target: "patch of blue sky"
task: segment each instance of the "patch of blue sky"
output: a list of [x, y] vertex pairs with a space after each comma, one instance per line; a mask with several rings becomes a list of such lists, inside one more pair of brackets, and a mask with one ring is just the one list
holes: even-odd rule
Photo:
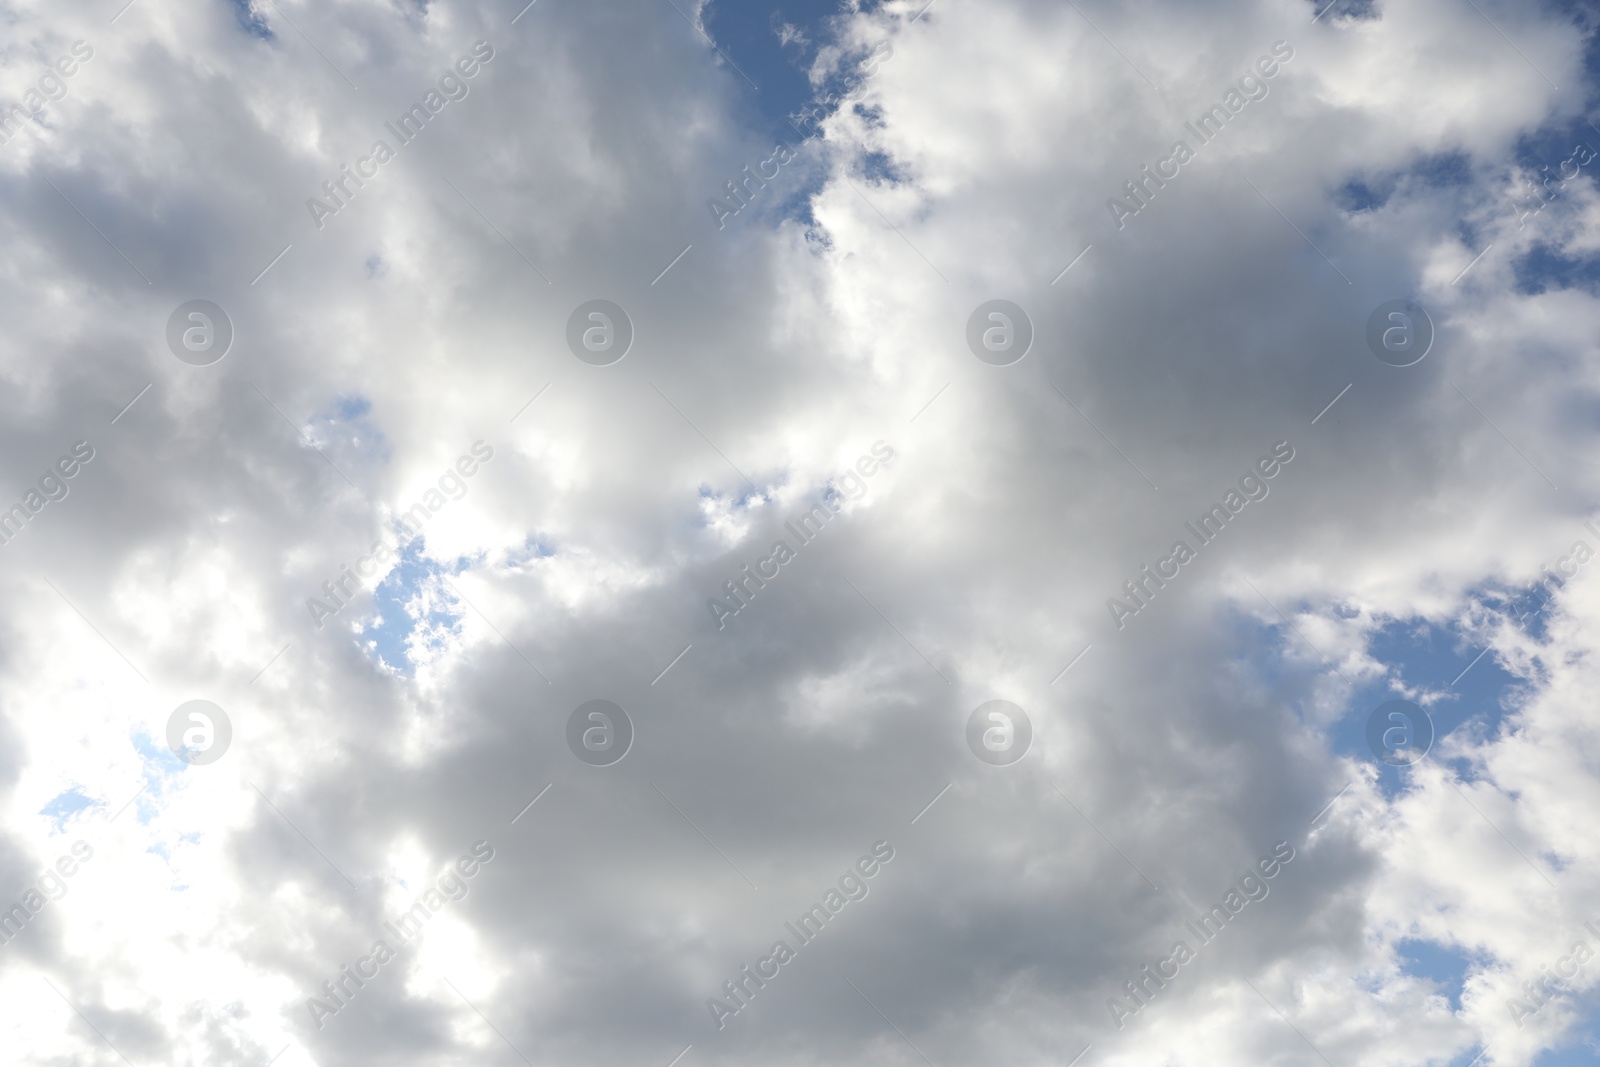
[[54, 820], [56, 830], [60, 833], [73, 815], [101, 803], [85, 795], [77, 785], [53, 797], [37, 812]]
[[838, 0], [784, 0], [771, 4], [736, 2], [732, 0], [711, 0], [701, 12], [706, 32], [759, 89], [739, 79], [751, 95], [751, 102], [771, 136], [795, 136], [789, 120], [811, 104], [815, 94], [807, 74], [820, 48], [836, 41], [845, 6]]
[[1545, 1051], [1533, 1061], [1532, 1067], [1593, 1067], [1600, 1059], [1600, 1015], [1597, 1011], [1592, 997], [1585, 997], [1579, 1007], [1583, 1014], [1582, 1020], [1570, 1033], [1566, 1041], [1556, 1048]]
[[750, 510], [770, 503], [773, 498], [770, 488], [766, 489], [751, 487], [746, 487], [735, 496], [732, 503], [736, 510]]
[[[1385, 623], [1369, 640], [1368, 654], [1386, 668], [1386, 676], [1357, 688], [1347, 711], [1329, 735], [1333, 751], [1370, 761], [1380, 769], [1379, 784], [1387, 796], [1403, 791], [1410, 784], [1411, 770], [1378, 761], [1367, 744], [1367, 720], [1381, 704], [1393, 699], [1408, 699], [1423, 706], [1432, 722], [1433, 740], [1428, 759], [1439, 760], [1442, 740], [1463, 729], [1485, 739], [1499, 735], [1507, 709], [1523, 686], [1523, 681], [1504, 670], [1494, 655], [1456, 625], [1434, 625], [1416, 618]], [[1470, 781], [1473, 768], [1464, 760], [1451, 764], [1457, 775]]]
[[[144, 759], [144, 780], [147, 787], [133, 802], [136, 820], [147, 826], [156, 814], [155, 798], [164, 793], [166, 785], [177, 776], [189, 770], [190, 766], [173, 753], [163, 740], [158, 742], [147, 733], [140, 731], [130, 738], [134, 748]], [[114, 811], [108, 813], [108, 817], [115, 817], [118, 813]]]
[[[702, 14], [706, 31], [749, 81], [737, 78], [748, 100], [753, 134], [790, 145], [796, 156], [760, 194], [763, 203], [758, 212], [775, 224], [790, 218], [810, 227], [812, 196], [826, 179], [821, 156], [807, 141], [817, 134], [821, 120], [841, 107], [862, 108], [859, 103], [834, 103], [863, 80], [861, 66], [871, 49], [841, 56], [831, 71], [813, 86], [809, 73], [822, 49], [837, 46], [852, 8], [869, 14], [883, 7], [882, 0], [860, 0], [849, 4], [839, 0], [787, 0], [774, 4], [735, 3], [730, 0], [710, 0]], [[875, 181], [899, 181], [899, 174], [886, 157], [875, 157], [864, 164], [867, 177]], [[746, 162], [755, 168], [756, 159], [731, 162], [730, 175]], [[905, 19], [916, 20], [929, 4]]]
[[476, 561], [465, 556], [447, 564], [425, 557], [425, 537], [419, 537], [403, 545], [396, 564], [373, 593], [373, 613], [363, 622], [361, 633], [363, 646], [378, 665], [401, 676], [410, 676], [415, 668], [414, 653], [423, 649], [437, 650], [460, 633], [460, 620], [466, 610], [442, 579], [462, 573]]
[[885, 153], [873, 151], [861, 154], [856, 161], [858, 173], [871, 182], [883, 184], [896, 184], [906, 180], [906, 176], [893, 159]]
[[1593, 292], [1600, 288], [1600, 255], [1568, 256], [1547, 244], [1537, 244], [1526, 254], [1513, 263], [1517, 291], [1526, 295], [1571, 289]]
[[390, 451], [389, 440], [371, 417], [373, 405], [368, 398], [356, 394], [345, 397], [334, 397], [329, 410], [314, 414], [306, 426], [313, 444], [344, 474], [348, 475], [367, 466], [389, 462]]
[[[1518, 139], [1513, 161], [1525, 172], [1525, 180], [1507, 197], [1506, 212], [1518, 219], [1519, 228], [1531, 228], [1538, 241], [1512, 264], [1518, 291], [1527, 295], [1564, 289], [1595, 290], [1600, 287], [1600, 256], [1568, 254], [1555, 244], [1565, 235], [1557, 219], [1564, 203], [1573, 203], [1576, 186], [1593, 187], [1600, 172], [1600, 127], [1587, 115], [1561, 117]], [[1598, 58], [1591, 36], [1585, 62], [1592, 68]]]
[[1465, 981], [1474, 970], [1481, 968], [1482, 963], [1454, 949], [1426, 940], [1404, 939], [1395, 945], [1404, 973], [1433, 982], [1437, 985], [1441, 994], [1447, 997], [1453, 1010], [1460, 1011]]
[[1393, 193], [1396, 184], [1376, 175], [1366, 175], [1347, 180], [1336, 192], [1336, 203], [1343, 210], [1354, 213], [1369, 211], [1382, 207]]
[[[1385, 676], [1359, 686], [1350, 696], [1345, 713], [1327, 734], [1333, 753], [1351, 756], [1378, 768], [1380, 789], [1391, 798], [1408, 788], [1411, 771], [1378, 762], [1366, 743], [1366, 721], [1378, 705], [1403, 695], [1441, 694], [1427, 706], [1435, 731], [1433, 760], [1441, 740], [1462, 729], [1490, 739], [1501, 731], [1508, 708], [1514, 707], [1526, 683], [1506, 670], [1475, 641], [1476, 634], [1454, 624], [1438, 625], [1419, 618], [1390, 620], [1369, 637], [1367, 653], [1386, 668]], [[1248, 651], [1244, 657], [1267, 685], [1289, 691], [1302, 688], [1306, 669], [1295, 645], [1305, 645], [1302, 637], [1279, 620], [1265, 626], [1245, 615], [1233, 619], [1234, 638]], [[1485, 963], [1456, 945], [1406, 938], [1395, 945], [1403, 972], [1432, 982], [1458, 1012], [1465, 981]], [[1554, 1067], [1594, 1063], [1593, 1052], [1581, 1052], [1587, 1058], [1571, 1059], [1567, 1050], [1548, 1054], [1537, 1063]], [[1456, 1059], [1454, 1067], [1465, 1067], [1483, 1050], [1477, 1049]], [[1472, 769], [1462, 761], [1452, 767], [1463, 780], [1471, 779]], [[1332, 672], [1319, 659], [1311, 671]], [[1582, 1040], [1594, 1043], [1593, 1033]]]
[[[1513, 706], [1526, 683], [1504, 670], [1492, 652], [1480, 656], [1484, 646], [1457, 624], [1436, 625], [1419, 618], [1386, 621], [1369, 637], [1367, 653], [1386, 668], [1383, 677], [1361, 682], [1349, 695], [1344, 713], [1327, 732], [1330, 751], [1377, 765], [1384, 794], [1392, 796], [1408, 787], [1410, 771], [1378, 761], [1366, 742], [1366, 726], [1369, 716], [1385, 701], [1408, 698], [1426, 707], [1434, 728], [1434, 759], [1442, 739], [1463, 728], [1490, 739], [1500, 731], [1508, 706]], [[1245, 614], [1226, 620], [1243, 661], [1269, 692], [1281, 693], [1285, 700], [1303, 699], [1307, 674], [1331, 674], [1333, 670], [1296, 630], [1275, 618], [1265, 624]], [[1292, 617], [1303, 605], [1279, 604]], [[1470, 768], [1458, 762], [1457, 773], [1470, 779]], [[1305, 707], [1295, 708], [1304, 717]], [[1350, 611], [1334, 609], [1349, 617]]]
[[1348, 19], [1358, 21], [1363, 21], [1379, 17], [1379, 13], [1376, 9], [1376, 0], [1308, 0], [1317, 14], [1313, 16], [1319, 19], [1326, 19], [1330, 22], [1338, 22]]
[[775, 500], [776, 493], [789, 483], [789, 472], [781, 471], [775, 480], [763, 488], [746, 485], [730, 497], [709, 483], [702, 483], [699, 488], [699, 496], [702, 502], [695, 525], [702, 529], [712, 524], [711, 516], [718, 512], [724, 504], [730, 512], [751, 512], [758, 508], [769, 505]]
[[[1511, 263], [1518, 291], [1527, 295], [1562, 289], [1600, 290], [1600, 257], [1569, 253], [1553, 244], [1562, 237], [1562, 228], [1554, 222], [1561, 201], [1572, 201], [1575, 185], [1593, 183], [1600, 168], [1600, 126], [1593, 115], [1564, 113], [1519, 138], [1509, 159], [1495, 166], [1493, 161], [1474, 161], [1459, 151], [1424, 157], [1390, 170], [1357, 173], [1347, 178], [1335, 193], [1335, 203], [1350, 214], [1384, 209], [1397, 192], [1417, 184], [1430, 189], [1459, 188], [1466, 191], [1476, 181], [1498, 196], [1505, 176], [1498, 168], [1507, 162], [1530, 179], [1504, 195], [1503, 205], [1489, 204], [1492, 216], [1518, 220], [1523, 227], [1545, 226], [1549, 240], [1538, 241]], [[1465, 246], [1480, 252], [1491, 243], [1470, 221], [1460, 223], [1459, 236]], [[1600, 54], [1592, 34], [1586, 44], [1586, 67], [1600, 66]]]
[[504, 558], [504, 565], [510, 568], [520, 567], [534, 560], [552, 557], [557, 554], [554, 546], [546, 542], [536, 534], [528, 534], [521, 545], [507, 551]]
[[1384, 208], [1395, 193], [1405, 187], [1436, 189], [1452, 187], [1467, 188], [1475, 177], [1469, 157], [1464, 153], [1449, 152], [1422, 157], [1398, 168], [1360, 173], [1346, 180], [1336, 194], [1336, 201], [1345, 211], [1356, 212], [1369, 211]]
[[254, 8], [252, 0], [231, 0], [240, 29], [246, 34], [262, 40], [274, 40], [274, 35], [270, 28], [261, 16]]
[[319, 448], [334, 451], [342, 461], [352, 456], [363, 462], [387, 463], [391, 455], [391, 446], [382, 431], [371, 418], [372, 406], [368, 399], [359, 395], [335, 397], [330, 410], [313, 415], [309, 422], [309, 434]]
[[1486, 583], [1470, 591], [1470, 595], [1485, 615], [1485, 622], [1509, 621], [1539, 641], [1545, 640], [1552, 611], [1564, 583], [1557, 577], [1546, 583], [1533, 583], [1523, 586], [1510, 586], [1500, 583]]

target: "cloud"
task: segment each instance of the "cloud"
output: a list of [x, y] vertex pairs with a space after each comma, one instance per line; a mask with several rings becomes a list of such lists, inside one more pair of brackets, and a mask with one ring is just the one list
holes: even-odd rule
[[[1336, 1063], [1519, 1065], [1586, 1039], [1591, 966], [1519, 1027], [1509, 1007], [1597, 921], [1591, 567], [1568, 575], [1535, 622], [1512, 625], [1502, 605], [1570, 551], [1593, 514], [1594, 174], [1581, 167], [1531, 220], [1515, 199], [1584, 140], [1595, 25], [1579, 11], [1442, 4], [1005, 4], [870, 4], [780, 21], [783, 42], [812, 46], [822, 133], [721, 228], [704, 202], [775, 145], [736, 46], [704, 38], [706, 6], [154, 5], [81, 13], [13, 3], [0, 100], [16, 99], [78, 39], [95, 55], [0, 154], [8, 501], [80, 439], [96, 458], [0, 552], [0, 908], [15, 902], [79, 838], [95, 855], [0, 953], [0, 1041], [26, 1062], [557, 1063], [1067, 1063], [1217, 1063], [1322, 1056]], [[872, 893], [719, 1030], [705, 1004], [876, 840], [896, 849]], [[306, 1004], [475, 841], [496, 851], [463, 895], [318, 1030]], [[1105, 604], [1280, 441], [1294, 463], [1122, 629]], [[1121, 1029], [1106, 1005], [1281, 841], [1297, 858]], [[1266, 54], [1294, 58], [1119, 229], [1107, 206]], [[1430, 756], [1407, 771], [1376, 762], [1363, 737], [1368, 714], [1391, 695], [1424, 703], [1439, 730]], [[567, 750], [568, 715], [594, 698], [623, 706], [635, 732], [626, 760], [592, 767]], [[829, 527], [727, 618], [706, 609], [814, 503]], [[430, 120], [320, 227], [307, 207], [417, 102]], [[1425, 307], [1435, 339], [1420, 363], [1395, 368], [1367, 348], [1368, 317], [1394, 299]], [[224, 707], [233, 730], [223, 758], [191, 766], [166, 752], [167, 717], [192, 698]], [[568, 317], [595, 299], [622, 307], [634, 330], [626, 359], [594, 366], [568, 348]], [[967, 717], [990, 699], [1026, 709], [1032, 747], [1003, 767], [972, 757]], [[1002, 366], [968, 349], [968, 317], [994, 299], [1022, 308], [1034, 337], [1026, 357]], [[168, 347], [168, 318], [189, 300], [213, 301], [233, 328], [225, 356], [199, 367]], [[848, 103], [825, 104], [830, 80], [886, 41], [893, 49]], [[430, 107], [442, 71], [489, 49], [464, 96]], [[858, 494], [842, 476], [881, 441], [895, 453]], [[372, 562], [419, 501], [426, 535]], [[329, 618], [306, 606], [368, 559]], [[450, 475], [480, 441], [494, 462]]]

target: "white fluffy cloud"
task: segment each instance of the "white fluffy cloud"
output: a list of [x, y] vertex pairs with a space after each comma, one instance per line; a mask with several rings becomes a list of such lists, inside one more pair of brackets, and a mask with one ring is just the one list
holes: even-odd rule
[[[5, 500], [27, 516], [0, 552], [0, 909], [18, 905], [0, 948], [0, 1041], [17, 1063], [481, 1063], [1069, 1063], [1551, 1064], [1592, 1035], [1586, 1003], [1600, 960], [1539, 991], [1600, 922], [1593, 665], [1594, 506], [1594, 167], [1562, 172], [1596, 89], [1592, 14], [1511, 5], [1236, 3], [859, 3], [812, 24], [785, 10], [770, 32], [819, 87], [885, 42], [893, 52], [722, 226], [706, 203], [774, 153], [763, 98], [701, 34], [708, 5], [135, 3], [88, 11], [9, 3], [0, 99], [20, 104], [0, 149]], [[1394, 695], [1428, 706], [1441, 735], [1424, 761], [1403, 772], [1374, 761], [1363, 735], [1369, 712]], [[1422, 304], [1436, 332], [1425, 360], [1396, 369], [1367, 350], [1367, 317], [1390, 299]], [[1025, 359], [994, 367], [967, 349], [968, 316], [992, 298], [1022, 306], [1035, 334]], [[992, 767], [968, 750], [968, 716], [992, 698], [1021, 705], [1034, 735], [1023, 760]], [[634, 732], [625, 760], [592, 767], [569, 750], [569, 716], [594, 698], [622, 706]], [[596, 298], [621, 305], [634, 331], [625, 359], [596, 367], [568, 350], [569, 315]], [[168, 317], [196, 298], [223, 307], [234, 334], [224, 359], [195, 367], [168, 348]], [[233, 736], [220, 760], [188, 766], [168, 748], [168, 717], [192, 698], [224, 708]], [[788, 930], [878, 841], [894, 852], [809, 945]], [[1295, 853], [1209, 945], [1189, 927], [1280, 846]], [[1189, 529], [1279, 445], [1282, 463], [1207, 545]], [[1536, 619], [1510, 624], [1502, 597], [1549, 566], [1574, 568]], [[1140, 205], [1125, 190], [1183, 140], [1192, 156]], [[1234, 92], [1240, 105], [1209, 144], [1186, 128]], [[1515, 206], [1545, 165], [1560, 176], [1536, 216]], [[1163, 987], [1143, 976], [1182, 941], [1189, 955]], [[93, 53], [73, 70], [26, 96], [80, 40]], [[46, 473], [81, 440], [95, 453], [70, 478]], [[1414, 671], [1398, 650], [1423, 634], [1441, 651]], [[389, 130], [417, 102], [429, 120], [408, 144]], [[804, 538], [793, 527], [816, 504], [827, 522]], [[759, 990], [739, 969], [779, 966]]]

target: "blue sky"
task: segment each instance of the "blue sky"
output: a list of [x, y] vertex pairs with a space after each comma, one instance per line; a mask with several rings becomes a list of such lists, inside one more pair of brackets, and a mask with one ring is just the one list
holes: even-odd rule
[[[835, 21], [842, 15], [838, 0], [796, 0], [778, 5], [734, 3], [723, 0], [712, 0], [702, 12], [707, 32], [759, 88], [740, 82], [751, 91], [750, 100], [771, 136], [793, 140], [796, 135], [788, 120], [812, 102], [815, 94], [806, 75], [819, 47], [836, 39]], [[785, 44], [779, 28], [792, 25], [802, 35]]]

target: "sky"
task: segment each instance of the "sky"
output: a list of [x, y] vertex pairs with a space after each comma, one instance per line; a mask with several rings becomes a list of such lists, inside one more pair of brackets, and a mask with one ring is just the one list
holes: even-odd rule
[[1600, 663], [1600, 466], [1600, 11], [1559, 0], [989, 0], [607, 1], [0, 0], [0, 383], [0, 1059], [45, 1067], [233, 1067], [1045, 1065], [1052, 1067], [1570, 1067], [1600, 1056]]

